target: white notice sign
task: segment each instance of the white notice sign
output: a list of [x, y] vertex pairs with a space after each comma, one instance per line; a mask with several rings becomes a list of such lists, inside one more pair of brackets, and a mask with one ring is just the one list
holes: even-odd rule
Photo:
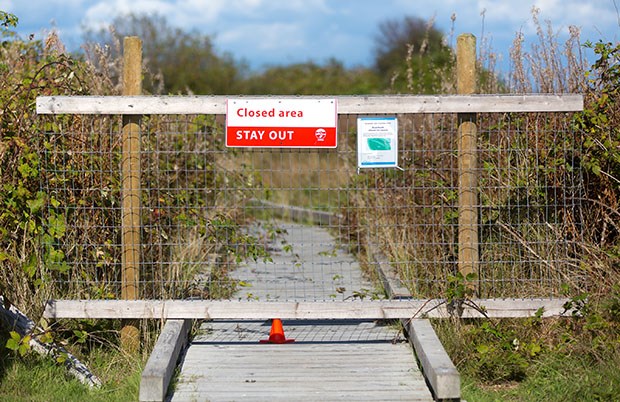
[[357, 119], [357, 146], [358, 168], [373, 168], [398, 167], [398, 126], [396, 117], [363, 117]]

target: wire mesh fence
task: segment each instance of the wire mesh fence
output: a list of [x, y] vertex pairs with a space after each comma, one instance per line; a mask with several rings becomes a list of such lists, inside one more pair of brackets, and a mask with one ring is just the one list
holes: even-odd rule
[[[338, 123], [338, 146], [335, 150], [226, 148], [224, 144], [224, 118], [219, 115], [153, 115], [140, 117], [140, 251], [138, 297], [144, 299], [338, 300], [384, 298], [375, 274], [377, 262], [370, 254], [380, 250], [414, 298], [442, 298], [459, 282], [458, 249], [458, 208], [459, 186], [457, 114], [398, 114], [400, 169], [357, 169], [356, 120], [367, 115], [340, 115]], [[581, 189], [579, 137], [572, 128], [570, 113], [495, 113], [477, 115], [478, 237], [479, 260], [474, 280], [479, 297], [551, 297], [561, 294], [565, 286], [583, 288], [579, 265], [580, 207]], [[120, 297], [122, 284], [122, 124], [121, 116], [42, 116], [45, 129], [41, 189], [44, 199], [45, 230], [41, 233], [42, 279], [51, 284], [57, 297], [91, 299]]]

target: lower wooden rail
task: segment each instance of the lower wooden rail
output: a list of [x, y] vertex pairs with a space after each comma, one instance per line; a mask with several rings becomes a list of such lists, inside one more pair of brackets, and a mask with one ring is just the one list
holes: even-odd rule
[[[51, 300], [46, 305], [44, 316], [50, 319], [73, 318], [110, 319], [233, 319], [261, 320], [276, 317], [283, 319], [402, 319], [425, 318], [446, 318], [451, 316], [451, 306], [443, 299], [413, 299], [407, 300], [331, 301], [288, 302], [201, 300]], [[532, 317], [542, 309], [542, 317], [561, 316], [566, 313], [564, 306], [568, 299], [544, 298], [536, 299], [478, 299], [466, 300], [462, 305], [462, 318], [481, 318], [485, 317], [504, 318], [517, 318]]]

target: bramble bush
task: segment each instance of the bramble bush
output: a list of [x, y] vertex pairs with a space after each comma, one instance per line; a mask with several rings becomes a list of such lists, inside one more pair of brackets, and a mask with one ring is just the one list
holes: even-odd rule
[[[0, 193], [0, 261], [4, 267], [0, 273], [0, 293], [21, 306], [42, 306], [40, 297], [48, 291], [44, 286], [51, 273], [41, 267], [47, 265], [51, 270], [64, 271], [62, 252], [51, 247], [53, 240], [64, 236], [66, 223], [60, 213], [45, 219], [41, 213], [44, 205], [50, 204], [53, 210], [61, 207], [59, 202], [40, 190], [41, 170], [41, 156], [46, 145], [42, 133], [47, 129], [33, 111], [37, 96], [90, 94], [95, 87], [101, 87], [101, 80], [89, 64], [66, 54], [62, 45], [54, 33], [44, 42], [19, 39], [6, 30], [3, 34], [3, 45], [0, 49], [0, 171], [1, 182]], [[44, 252], [40, 246], [42, 240], [50, 245]], [[66, 119], [61, 123], [70, 125], [71, 121]]]

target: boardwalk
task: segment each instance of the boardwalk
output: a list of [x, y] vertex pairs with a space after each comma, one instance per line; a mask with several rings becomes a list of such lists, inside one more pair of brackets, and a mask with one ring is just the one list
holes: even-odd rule
[[238, 298], [264, 301], [283, 300], [308, 301], [343, 300], [358, 296], [369, 296], [372, 286], [368, 280], [364, 279], [357, 260], [341, 246], [327, 230], [319, 227], [287, 222], [275, 221], [268, 223], [262, 222], [251, 226], [250, 231], [260, 239], [268, 239], [268, 247], [272, 261], [259, 260], [247, 262], [231, 273], [232, 277], [240, 281], [243, 285], [237, 294]]
[[[193, 401], [323, 401], [338, 400], [361, 401], [367, 400], [388, 401], [392, 400], [431, 401], [432, 397], [416, 364], [412, 349], [397, 326], [374, 322], [334, 321], [296, 321], [284, 322], [285, 335], [296, 342], [283, 345], [261, 344], [259, 340], [269, 338], [270, 322], [240, 321], [227, 321], [205, 322], [187, 350], [175, 390], [171, 398], [172, 402]], [[235, 278], [244, 284], [236, 296], [242, 299], [277, 300], [339, 300], [354, 297], [369, 297], [370, 285], [363, 277], [355, 258], [337, 245], [335, 239], [324, 229], [277, 221], [278, 235], [270, 238], [272, 261], [249, 262], [234, 272]], [[265, 225], [252, 230], [265, 231]]]

